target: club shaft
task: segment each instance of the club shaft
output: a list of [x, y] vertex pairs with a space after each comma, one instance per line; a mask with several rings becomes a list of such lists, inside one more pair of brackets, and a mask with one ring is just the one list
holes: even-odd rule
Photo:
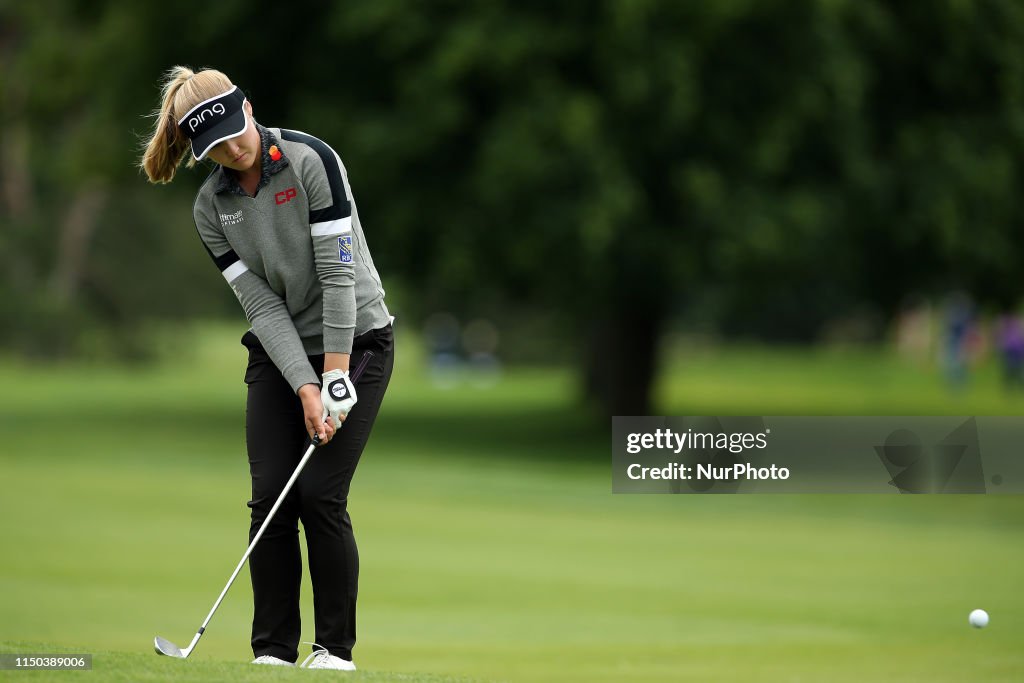
[[316, 444], [311, 443], [268, 514], [265, 520], [249, 545], [221, 593], [218, 597], [209, 613], [203, 622], [196, 636], [197, 641], [220, 605], [236, 577], [248, 559], [251, 553], [272, 520], [276, 512], [285, 499], [304, 467], [306, 463], [316, 449]]

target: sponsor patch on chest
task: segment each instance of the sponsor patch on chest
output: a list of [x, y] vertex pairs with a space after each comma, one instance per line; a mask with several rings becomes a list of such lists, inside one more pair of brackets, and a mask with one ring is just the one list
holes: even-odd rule
[[353, 263], [352, 246], [352, 236], [348, 234], [339, 237], [338, 240], [340, 262], [345, 263]]
[[243, 220], [242, 210], [241, 209], [231, 214], [220, 213], [219, 218], [222, 226], [228, 226], [237, 224], [242, 222]]
[[297, 196], [296, 188], [292, 187], [275, 194], [275, 203], [278, 205], [285, 204]]

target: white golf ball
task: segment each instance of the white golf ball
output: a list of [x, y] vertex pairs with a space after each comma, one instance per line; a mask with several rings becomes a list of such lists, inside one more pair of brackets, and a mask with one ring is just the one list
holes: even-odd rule
[[976, 628], [983, 628], [989, 624], [989, 615], [985, 610], [979, 609], [974, 609], [969, 616], [969, 621], [970, 625]]

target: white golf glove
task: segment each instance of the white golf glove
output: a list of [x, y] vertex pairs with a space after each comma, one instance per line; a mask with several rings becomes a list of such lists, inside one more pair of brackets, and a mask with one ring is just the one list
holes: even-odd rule
[[331, 370], [322, 375], [323, 380], [321, 397], [324, 408], [323, 418], [331, 417], [335, 430], [342, 424], [338, 416], [346, 416], [357, 401], [356, 393], [347, 371], [337, 370]]

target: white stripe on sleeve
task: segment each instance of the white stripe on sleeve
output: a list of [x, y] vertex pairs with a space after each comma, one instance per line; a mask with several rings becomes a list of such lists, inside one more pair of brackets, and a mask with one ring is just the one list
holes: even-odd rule
[[245, 272], [249, 270], [243, 261], [239, 260], [234, 263], [222, 271], [222, 274], [228, 283], [232, 282]]
[[347, 217], [330, 221], [322, 222], [311, 224], [311, 236], [328, 236], [351, 232], [351, 215]]

